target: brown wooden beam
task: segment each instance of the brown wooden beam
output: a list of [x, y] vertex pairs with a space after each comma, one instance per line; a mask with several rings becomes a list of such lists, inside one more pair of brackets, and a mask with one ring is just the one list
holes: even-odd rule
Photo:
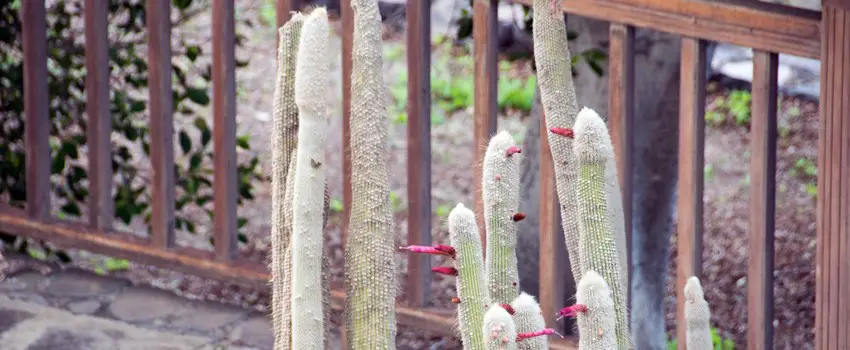
[[815, 328], [816, 348], [823, 350], [847, 349], [850, 345], [850, 315], [850, 256], [850, 214], [850, 160], [850, 84], [850, 9], [827, 2], [823, 10], [823, 33], [821, 69], [820, 124], [818, 148], [817, 239], [816, 296], [816, 324]]
[[474, 75], [474, 138], [473, 151], [475, 155], [473, 166], [473, 189], [474, 209], [477, 224], [481, 237], [483, 252], [486, 256], [486, 229], [484, 219], [484, 210], [482, 182], [484, 157], [490, 138], [496, 133], [498, 112], [497, 97], [498, 69], [497, 63], [497, 0], [475, 0], [473, 7]]
[[[615, 20], [619, 23], [713, 41], [723, 42], [767, 51], [784, 53], [817, 59], [820, 54], [820, 12], [786, 7], [761, 5], [769, 10], [737, 6], [726, 2], [702, 1], [641, 0], [570, 0], [561, 2], [563, 10], [568, 13], [606, 21]], [[513, 0], [514, 2], [530, 6], [534, 0]]]

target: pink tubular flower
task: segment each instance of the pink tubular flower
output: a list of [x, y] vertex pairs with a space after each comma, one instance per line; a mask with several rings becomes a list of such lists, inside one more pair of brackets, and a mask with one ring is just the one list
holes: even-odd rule
[[559, 320], [564, 317], [576, 317], [578, 313], [582, 313], [587, 311], [587, 307], [582, 304], [576, 304], [571, 306], [563, 308], [559, 312], [559, 317], [556, 319]]
[[550, 131], [555, 134], [566, 137], [573, 138], [574, 134], [573, 130], [569, 128], [553, 127], [554, 128], [550, 128]]
[[414, 253], [424, 253], [434, 255], [442, 255], [454, 257], [455, 252], [453, 247], [444, 245], [437, 245], [432, 247], [426, 246], [414, 245], [404, 247], [400, 247], [399, 249], [404, 251], [408, 251]]
[[555, 334], [563, 338], [563, 336], [558, 333], [553, 329], [549, 328], [546, 328], [541, 330], [532, 332], [521, 333], [517, 334], [517, 335], [516, 341], [522, 341], [522, 340], [534, 337], [546, 335]]
[[506, 310], [510, 315], [514, 315], [515, 311], [511, 305], [507, 304], [500, 304], [500, 306]]
[[506, 156], [509, 157], [513, 156], [513, 154], [520, 153], [522, 152], [521, 148], [520, 148], [516, 146], [510, 146], [506, 151]]
[[446, 275], [454, 276], [458, 276], [458, 271], [457, 269], [453, 267], [443, 266], [440, 266], [432, 268], [432, 272], [433, 272]]

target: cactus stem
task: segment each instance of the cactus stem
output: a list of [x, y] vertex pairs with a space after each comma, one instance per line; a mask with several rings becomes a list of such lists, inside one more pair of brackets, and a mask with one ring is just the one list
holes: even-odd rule
[[550, 129], [550, 133], [551, 132], [558, 135], [570, 138], [574, 138], [574, 133], [572, 129], [568, 128], [557, 127], [553, 127], [551, 128]]
[[559, 317], [556, 319], [559, 320], [564, 317], [576, 317], [579, 313], [583, 313], [588, 311], [586, 305], [580, 304], [576, 304], [571, 306], [563, 308], [559, 312]]
[[459, 304], [461, 303], [461, 299], [458, 297], [452, 297], [451, 300], [451, 302], [455, 304]]
[[515, 315], [515, 311], [513, 307], [509, 304], [505, 304], [498, 304], [501, 306], [511, 315]]
[[442, 266], [438, 266], [440, 267], [436, 267], [432, 268], [432, 272], [434, 272], [440, 274], [448, 275], [453, 276], [458, 276], [458, 271], [456, 268], [452, 267]]
[[518, 342], [526, 339], [535, 337], [539, 336], [555, 334], [563, 338], [563, 335], [562, 335], [551, 328], [546, 328], [541, 330], [532, 332], [521, 333], [517, 334], [516, 342]]
[[526, 214], [521, 212], [517, 212], [519, 213], [514, 214], [512, 218], [513, 221], [516, 222], [523, 220], [526, 216]]
[[510, 146], [506, 151], [506, 156], [509, 157], [510, 157], [517, 153], [522, 153], [522, 149], [516, 146]]

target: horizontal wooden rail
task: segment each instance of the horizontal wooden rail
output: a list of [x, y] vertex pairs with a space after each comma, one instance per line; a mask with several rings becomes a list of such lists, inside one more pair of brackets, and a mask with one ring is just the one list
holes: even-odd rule
[[[135, 235], [114, 231], [109, 232], [95, 231], [83, 224], [56, 219], [50, 219], [43, 221], [29, 219], [24, 211], [6, 206], [0, 206], [0, 231], [31, 238], [48, 240], [66, 249], [83, 249], [160, 267], [243, 285], [259, 288], [268, 288], [269, 273], [266, 265], [238, 259], [227, 261], [215, 260], [215, 253], [186, 247], [180, 247], [172, 249], [162, 249]], [[397, 321], [402, 324], [448, 336], [456, 336], [455, 329], [456, 321], [453, 311], [428, 308], [412, 308], [396, 306]], [[332, 307], [338, 312], [343, 310], [345, 294], [336, 287], [332, 292]], [[573, 339], [559, 340], [553, 339], [554, 345], [549, 349], [577, 349]]]
[[[790, 9], [783, 7], [779, 10], [768, 11], [725, 3], [693, 1], [649, 0], [570, 0], [561, 2], [563, 10], [568, 13], [608, 21], [612, 20], [623, 24], [677, 34], [684, 36], [733, 44], [771, 52], [785, 53], [817, 59], [820, 55], [820, 12], [798, 9]], [[534, 0], [513, 0], [513, 2], [530, 6]]]

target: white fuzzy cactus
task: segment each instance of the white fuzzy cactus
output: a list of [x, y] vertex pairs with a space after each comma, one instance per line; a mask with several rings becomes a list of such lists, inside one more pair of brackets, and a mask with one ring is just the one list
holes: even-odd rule
[[[540, 306], [533, 296], [523, 292], [511, 303], [514, 313], [513, 318], [516, 325], [517, 334], [532, 334], [546, 328], [545, 320]], [[517, 350], [543, 350], [548, 349], [548, 338], [544, 336], [534, 336], [517, 342]]]
[[316, 8], [305, 18], [301, 35], [296, 66], [295, 87], [295, 102], [299, 109], [300, 123], [298, 134], [296, 172], [293, 200], [293, 217], [292, 258], [293, 280], [291, 302], [292, 321], [292, 349], [322, 349], [324, 342], [324, 336], [322, 288], [323, 214], [326, 173], [325, 154], [326, 130], [328, 121], [327, 92], [329, 71], [327, 46], [329, 31], [327, 13], [324, 8]]
[[484, 316], [483, 325], [483, 335], [485, 339], [485, 350], [513, 350], [517, 349], [516, 339], [517, 335], [516, 326], [510, 313], [500, 305], [492, 305], [488, 310]]
[[704, 293], [698, 278], [693, 276], [688, 279], [684, 288], [684, 311], [686, 326], [687, 350], [709, 350], [714, 349], [710, 328], [710, 313], [709, 306], [704, 297]]
[[578, 284], [577, 297], [577, 304], [584, 306], [584, 311], [577, 314], [577, 322], [579, 330], [579, 350], [606, 350], [617, 349], [617, 338], [615, 330], [616, 320], [613, 301], [611, 291], [603, 278], [594, 271], [587, 271]]

